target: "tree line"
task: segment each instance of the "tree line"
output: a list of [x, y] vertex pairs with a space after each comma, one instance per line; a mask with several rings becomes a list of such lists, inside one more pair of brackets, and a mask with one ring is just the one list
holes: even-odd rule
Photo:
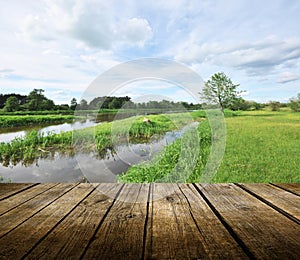
[[154, 109], [169, 110], [194, 109], [200, 109], [202, 105], [184, 102], [175, 102], [166, 100], [158, 101], [152, 101], [140, 103], [134, 103], [129, 96], [122, 97], [108, 96], [101, 97], [97, 97], [89, 102], [82, 98], [78, 104], [76, 98], [72, 98], [70, 104], [55, 105], [54, 101], [46, 97], [43, 89], [34, 89], [28, 95], [12, 94], [0, 94], [0, 108], [5, 112], [28, 111], [44, 111], [67, 110], [87, 110], [110, 109]]
[[5, 112], [26, 111], [37, 111], [78, 110], [118, 109], [148, 109], [171, 110], [180, 110], [184, 109], [193, 110], [198, 110], [204, 107], [209, 107], [220, 106], [223, 112], [224, 109], [237, 110], [260, 110], [267, 106], [271, 108], [272, 111], [278, 111], [281, 107], [285, 107], [289, 106], [293, 111], [298, 112], [300, 111], [300, 92], [297, 97], [290, 98], [289, 103], [281, 103], [277, 101], [271, 101], [267, 103], [260, 103], [243, 99], [241, 96], [242, 91], [238, 91], [237, 88], [240, 84], [234, 84], [229, 77], [222, 72], [213, 74], [210, 79], [206, 81], [200, 95], [202, 102], [201, 104], [196, 104], [185, 102], [175, 102], [166, 100], [158, 101], [151, 101], [139, 103], [134, 103], [129, 96], [121, 97], [109, 96], [97, 97], [89, 102], [82, 98], [78, 103], [75, 97], [71, 99], [70, 104], [55, 105], [54, 101], [46, 97], [43, 89], [33, 89], [28, 95], [12, 94], [0, 94], [0, 109]]

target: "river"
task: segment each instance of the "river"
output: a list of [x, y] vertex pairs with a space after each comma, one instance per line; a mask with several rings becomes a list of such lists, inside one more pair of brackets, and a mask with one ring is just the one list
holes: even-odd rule
[[[14, 165], [4, 166], [0, 163], [0, 181], [9, 182], [78, 182], [86, 181], [93, 182], [116, 182], [118, 174], [125, 172], [131, 166], [143, 161], [149, 160], [166, 146], [181, 136], [185, 132], [185, 128], [179, 131], [168, 132], [164, 135], [157, 138], [152, 138], [145, 143], [145, 140], [140, 140], [140, 143], [130, 143], [117, 146], [114, 154], [107, 154], [104, 159], [94, 154], [85, 154], [81, 153], [73, 154], [63, 154], [59, 152], [50, 155], [46, 158], [40, 158], [25, 166], [22, 161]], [[54, 125], [49, 125], [8, 129], [0, 128], [0, 142], [9, 142], [15, 138], [25, 136], [29, 131], [34, 130], [45, 133], [52, 132], [58, 133], [66, 131], [71, 131], [77, 129], [82, 129], [88, 127], [92, 127], [105, 121], [110, 121], [114, 120], [114, 115], [110, 114], [105, 114], [95, 120], [88, 119], [74, 122]], [[131, 114], [125, 115], [125, 114], [117, 119], [133, 116]]]

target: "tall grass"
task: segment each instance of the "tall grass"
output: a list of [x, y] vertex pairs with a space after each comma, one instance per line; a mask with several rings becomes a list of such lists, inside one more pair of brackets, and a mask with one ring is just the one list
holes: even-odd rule
[[[196, 132], [192, 131], [188, 131], [182, 136], [184, 137], [178, 139], [153, 158], [153, 160], [147, 162], [143, 162], [129, 168], [127, 172], [117, 177], [120, 182], [136, 182], [140, 183], [159, 182], [197, 182], [201, 175], [197, 172], [202, 172], [206, 164], [209, 155], [211, 142], [211, 132], [208, 121], [202, 121]], [[199, 147], [194, 147], [195, 143], [197, 137], [199, 142], [196, 142]], [[191, 167], [195, 166], [196, 171]]]
[[37, 131], [31, 131], [24, 137], [16, 138], [9, 143], [0, 143], [0, 162], [5, 166], [9, 165], [10, 163], [14, 165], [21, 161], [25, 164], [29, 164], [36, 158], [42, 156], [46, 156], [50, 151], [45, 149], [53, 148], [62, 150], [66, 148], [71, 145], [72, 141], [72, 132], [57, 134], [53, 133], [46, 136], [42, 134], [41, 136]]
[[176, 116], [172, 115], [153, 115], [149, 116], [150, 122], [148, 123], [143, 122], [143, 117], [134, 117], [115, 121], [110, 123], [106, 122], [93, 127], [59, 134], [51, 133], [41, 135], [36, 131], [31, 131], [24, 137], [16, 138], [9, 143], [0, 143], [0, 162], [4, 164], [4, 165], [15, 164], [21, 161], [25, 163], [29, 163], [41, 156], [47, 156], [47, 154], [56, 150], [59, 151], [71, 150], [75, 149], [76, 152], [92, 152], [97, 153], [103, 158], [108, 151], [114, 151], [114, 147], [128, 139], [146, 139], [155, 134], [160, 134], [178, 127], [183, 127], [186, 122], [186, 115], [182, 114], [176, 114]]
[[42, 115], [33, 115], [29, 116], [0, 116], [0, 127], [3, 128], [9, 128], [23, 126], [41, 125], [45, 124], [54, 123], [62, 123], [68, 121], [72, 121], [74, 117], [70, 115], [64, 115], [66, 116], [58, 115], [46, 115], [48, 116]]

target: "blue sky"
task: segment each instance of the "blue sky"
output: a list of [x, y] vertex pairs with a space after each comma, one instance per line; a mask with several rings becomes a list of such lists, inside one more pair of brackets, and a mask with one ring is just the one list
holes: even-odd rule
[[[184, 0], [156, 1], [114, 1], [105, 1], [87, 0], [83, 1], [63, 0], [20, 1], [12, 0], [0, 2], [0, 93], [18, 93], [27, 94], [34, 88], [46, 89], [45, 95], [58, 103], [69, 103], [72, 97], [79, 99], [92, 81], [103, 72], [119, 64], [135, 59], [151, 57], [172, 60], [189, 67], [206, 80], [214, 73], [222, 71], [230, 77], [234, 83], [240, 84], [240, 90], [246, 90], [243, 98], [263, 102], [271, 100], [287, 101], [300, 91], [300, 1], [293, 0], [287, 1], [255, 1], [232, 0], [222, 1], [188, 1]], [[193, 101], [190, 96], [179, 88], [159, 81], [142, 82], [125, 86], [117, 94], [127, 94], [138, 99], [143, 95], [160, 95], [176, 101], [181, 100]]]

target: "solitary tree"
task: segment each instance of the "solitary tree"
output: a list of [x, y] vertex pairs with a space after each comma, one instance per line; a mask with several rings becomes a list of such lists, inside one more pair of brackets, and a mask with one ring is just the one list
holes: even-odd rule
[[75, 109], [77, 105], [77, 101], [76, 98], [72, 98], [70, 107], [72, 110], [76, 110]]
[[206, 82], [204, 87], [201, 93], [200, 94], [202, 99], [206, 100], [209, 103], [216, 103], [220, 105], [222, 112], [225, 108], [229, 108], [235, 104], [235, 103], [238, 99], [241, 92], [242, 91], [237, 91], [236, 88], [240, 85], [238, 84], [233, 84], [230, 78], [226, 76], [223, 72], [213, 74], [210, 79]]
[[19, 101], [16, 96], [12, 96], [8, 98], [7, 99], [5, 103], [4, 110], [8, 112], [10, 112], [17, 111], [19, 108]]

